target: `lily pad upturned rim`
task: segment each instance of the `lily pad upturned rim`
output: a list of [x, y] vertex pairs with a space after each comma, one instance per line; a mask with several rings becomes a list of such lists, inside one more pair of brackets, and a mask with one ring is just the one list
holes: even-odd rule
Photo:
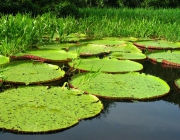
[[[81, 71], [82, 72], [89, 72], [87, 71], [95, 72], [100, 71], [104, 73], [109, 73], [114, 74], [125, 73], [137, 71], [141, 71], [143, 69], [143, 65], [137, 62], [129, 60], [121, 60], [105, 58], [103, 59], [95, 58], [91, 58], [93, 59], [77, 59], [76, 61], [80, 63], [77, 67], [75, 67], [76, 69]], [[69, 62], [68, 65], [73, 68], [72, 66], [73, 62]], [[106, 66], [102, 67], [104, 66], [102, 65], [108, 65]], [[108, 68], [109, 66], [109, 70]], [[131, 70], [130, 68], [131, 66]]]
[[[113, 58], [117, 58], [119, 60], [130, 60], [134, 61], [145, 60], [147, 58], [145, 54], [141, 53], [127, 53], [115, 52], [111, 52], [108, 56], [108, 57]], [[136, 57], [132, 57], [133, 55], [136, 56], [138, 56]], [[139, 56], [141, 56], [141, 57], [137, 57]], [[118, 56], [119, 55], [121, 56]]]
[[176, 87], [180, 90], [180, 77], [178, 80], [177, 78], [174, 82]]
[[180, 56], [179, 58], [180, 54], [180, 51], [170, 51], [172, 52], [168, 51], [167, 52], [161, 51], [157, 51], [159, 52], [155, 52], [148, 54], [147, 55], [147, 59], [149, 59], [152, 63], [156, 63], [158, 62], [162, 63], [163, 67], [180, 67]]
[[[169, 45], [169, 48], [168, 46], [164, 47], [158, 47], [154, 45], [155, 46], [151, 45], [152, 46], [148, 45], [148, 46], [142, 44], [138, 44], [138, 42], [140, 42], [147, 41], [145, 40], [141, 40], [133, 42], [134, 45], [142, 49], [156, 50], [180, 50], [180, 46], [178, 47], [173, 47]], [[159, 41], [164, 41], [166, 40], [146, 40], [148, 41], [156, 41], [154, 42]], [[169, 42], [167, 41], [167, 43], [171, 43]], [[176, 42], [175, 42], [173, 43], [178, 43]]]
[[[69, 52], [62, 50], [53, 50], [49, 49], [51, 50], [45, 49], [37, 49], [33, 50], [29, 50], [30, 52], [29, 54], [27, 50], [27, 53], [22, 53], [22, 54], [20, 53], [16, 55], [11, 56], [12, 59], [24, 59], [37, 60], [43, 62], [62, 62], [66, 63], [64, 62], [69, 62], [74, 58], [78, 57], [77, 56], [77, 54]], [[57, 59], [59, 58], [54, 59], [50, 59], [53, 58], [50, 56], [54, 54], [51, 53], [51, 51], [53, 52], [57, 52], [57, 53], [59, 56], [64, 54], [64, 56], [66, 56], [68, 53], [68, 55], [72, 55], [72, 58], [71, 57], [64, 57], [63, 59]], [[47, 55], [48, 53], [50, 58], [46, 58], [46, 56], [44, 57], [40, 55], [41, 56], [37, 55], [36, 56], [36, 52], [40, 51], [38, 52], [40, 53], [47, 52]], [[35, 54], [33, 54], [33, 52], [34, 50]], [[76, 57], [74, 57], [75, 55]]]
[[[68, 89], [64, 87], [59, 87], [37, 86], [20, 86], [20, 87], [8, 89], [3, 92], [0, 96], [1, 103], [1, 117], [0, 128], [14, 132], [37, 133], [51, 132], [60, 131], [71, 127], [77, 124], [81, 119], [85, 119], [94, 117], [98, 115], [103, 110], [103, 105], [99, 99], [95, 96], [90, 94], [85, 94], [81, 91], [74, 89]], [[53, 123], [49, 125], [46, 123], [48, 120]], [[65, 118], [63, 117], [67, 117], [67, 121]], [[71, 120], [73, 122], [68, 122]], [[71, 107], [74, 106], [74, 108]], [[32, 129], [31, 127], [32, 124]]]
[[[37, 61], [28, 60], [24, 60], [20, 61], [14, 61], [3, 66], [8, 68], [3, 72], [5, 80], [4, 82], [7, 83], [24, 85], [26, 85], [43, 84], [53, 82], [59, 80], [64, 77], [65, 73], [65, 71], [61, 70], [61, 68], [57, 65], [50, 64], [46, 63], [44, 63]], [[46, 75], [41, 75], [41, 79], [36, 81], [37, 80], [33, 81], [27, 82], [28, 80], [23, 81], [21, 78], [25, 75], [26, 75], [26, 73], [32, 66], [36, 66], [38, 65], [42, 65], [51, 69], [54, 70], [58, 71], [59, 74], [56, 73], [56, 77], [55, 77], [48, 79], [44, 79], [43, 81], [43, 76], [48, 76]], [[17, 76], [22, 80], [19, 80], [19, 81], [12, 77], [16, 74], [12, 74], [15, 72], [19, 74], [21, 73], [19, 72], [14, 71], [14, 69], [12, 69], [12, 67], [14, 64], [16, 68], [16, 64], [17, 65], [19, 64], [26, 65], [30, 68], [27, 68], [27, 70], [25, 71], [22, 71], [21, 75]], [[35, 71], [33, 72], [35, 73], [29, 73], [29, 76], [28, 73], [27, 74], [27, 76], [29, 79], [33, 79], [32, 78], [38, 71], [33, 68], [31, 70]], [[14, 75], [10, 77], [10, 79], [9, 80], [9, 76], [7, 72], [9, 71], [10, 70], [12, 71], [10, 75]], [[54, 71], [49, 71], [49, 74], [53, 72]], [[41, 69], [44, 70], [46, 69]], [[46, 71], [47, 73], [47, 70]], [[31, 74], [33, 75], [30, 75]]]
[[[76, 78], [81, 77], [80, 82], [81, 82], [85, 79], [87, 80], [87, 78], [82, 78], [83, 77], [82, 75], [88, 74], [86, 73], [82, 73], [74, 75], [69, 82], [70, 87], [79, 89], [84, 91], [84, 92], [92, 94], [98, 97], [100, 97], [110, 99], [130, 100], [150, 100], [162, 97], [168, 94], [170, 90], [170, 88], [168, 84], [163, 80], [158, 77], [151, 75], [147, 75], [144, 73], [132, 72], [132, 73], [120, 74], [115, 74], [117, 75], [111, 74], [109, 74], [101, 73], [95, 77], [94, 77], [88, 81], [86, 85], [86, 82], [85, 84], [75, 85], [73, 82]], [[141, 98], [142, 93], [139, 93], [136, 95], [135, 96], [132, 90], [130, 93], [131, 95], [127, 95], [126, 97], [127, 92], [125, 92], [119, 96], [112, 96], [106, 95], [106, 92], [113, 94], [117, 92], [121, 92], [124, 90], [124, 86], [120, 89], [117, 90], [114, 86], [117, 84], [119, 88], [121, 88], [120, 87], [122, 83], [125, 84], [127, 83], [128, 78], [125, 78], [126, 81], [116, 81], [116, 78], [120, 75], [130, 75], [129, 77], [133, 78], [132, 77], [133, 74], [136, 76], [137, 75], [144, 76], [151, 79], [150, 82], [153, 78], [154, 79], [156, 80], [157, 87], [160, 88], [164, 87], [162, 94], [161, 92], [160, 94], [158, 89], [155, 90], [159, 93], [158, 94], [154, 94], [154, 89], [151, 93], [155, 95], [143, 95]], [[114, 78], [112, 78], [115, 83], [111, 85], [113, 86], [108, 88], [109, 83], [108, 81], [108, 85], [103, 86], [103, 84], [105, 81], [105, 76], [108, 80], [107, 75], [112, 76], [114, 76]], [[148, 92], [150, 91], [150, 87], [147, 85], [147, 81], [142, 83], [146, 85], [141, 85], [140, 88], [148, 87], [148, 89], [142, 94], [147, 94], [147, 90]], [[135, 80], [128, 88], [126, 88], [127, 91], [133, 89], [134, 91], [133, 87], [138, 83], [136, 78], [136, 82]], [[99, 84], [97, 83], [98, 79], [97, 78], [100, 74], [103, 75], [103, 74], [105, 75], [104, 77]], [[85, 87], [81, 87], [84, 85], [90, 87], [90, 88]], [[98, 89], [98, 87], [99, 86], [103, 89]], [[109, 90], [113, 92], [112, 93], [108, 92]], [[159, 86], [157, 83], [161, 83]], [[93, 91], [96, 90], [97, 85], [97, 91]], [[137, 95], [139, 94], [140, 94], [139, 97]], [[92, 79], [93, 81], [93, 82], [91, 81]], [[104, 89], [103, 90], [103, 91], [100, 90]], [[155, 86], [154, 84], [153, 86]], [[93, 79], [94, 78], [94, 81]], [[101, 95], [102, 94], [104, 95]]]

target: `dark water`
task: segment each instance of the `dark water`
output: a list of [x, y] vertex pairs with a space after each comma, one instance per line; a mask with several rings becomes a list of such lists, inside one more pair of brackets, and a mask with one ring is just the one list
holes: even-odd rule
[[50, 140], [48, 139], [57, 140], [121, 140], [119, 139], [126, 140], [179, 140], [180, 138], [180, 90], [177, 90], [174, 85], [174, 80], [180, 77], [180, 68], [163, 68], [160, 63], [155, 65], [148, 61], [143, 62], [144, 68], [143, 72], [160, 77], [164, 80], [171, 86], [171, 90], [169, 95], [159, 99], [150, 101], [138, 102], [131, 102], [119, 101], [107, 100], [101, 99], [104, 105], [104, 109], [102, 113], [98, 116], [92, 119], [88, 120], [83, 120], [77, 125], [71, 128], [64, 131], [52, 134], [40, 134], [36, 135], [22, 134], [15, 134], [7, 132], [0, 132], [0, 140]]

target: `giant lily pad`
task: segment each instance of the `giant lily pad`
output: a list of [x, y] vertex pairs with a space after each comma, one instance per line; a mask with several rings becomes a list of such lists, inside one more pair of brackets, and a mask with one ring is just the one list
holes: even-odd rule
[[65, 88], [57, 87], [50, 87], [50, 88], [43, 86], [25, 86], [23, 87], [19, 87], [16, 89], [9, 89], [0, 94], [0, 107], [1, 105], [0, 114], [0, 128], [1, 128], [13, 131], [22, 132], [34, 132], [32, 133], [46, 132], [60, 130], [70, 127], [78, 123], [79, 120], [91, 117], [93, 117], [101, 112], [103, 106], [99, 99], [93, 95], [87, 94], [83, 94], [83, 92], [78, 90], [72, 90], [74, 89], [69, 90]]
[[8, 57], [1, 55], [0, 56], [0, 65], [4, 64], [9, 63], [9, 57]]
[[129, 42], [133, 41], [137, 41], [138, 39], [139, 38], [131, 37], [104, 37], [103, 39], [117, 41], [129, 41]]
[[71, 60], [72, 59], [77, 57], [77, 54], [75, 53], [67, 52], [63, 50], [52, 50], [37, 49], [33, 50], [30, 50], [25, 53], [19, 53], [11, 57], [13, 58], [22, 59], [26, 59], [24, 58], [28, 59], [39, 60], [45, 62], [67, 62]]
[[101, 73], [97, 75], [98, 74], [90, 73], [81, 73], [73, 76], [71, 82], [70, 80], [70, 85], [77, 88], [82, 90], [100, 97], [108, 98], [123, 99], [131, 99], [131, 100], [135, 99], [139, 100], [146, 99], [150, 99], [160, 97], [166, 95], [170, 90], [170, 88], [168, 84], [163, 80], [157, 77], [150, 75], [141, 74], [136, 72], [132, 73], [120, 74], [109, 74]]
[[69, 64], [71, 67], [75, 67], [75, 68], [80, 70], [96, 72], [96, 71], [101, 70], [102, 72], [111, 73], [122, 73], [135, 71], [139, 71], [143, 69], [143, 68], [142, 64], [132, 61], [128, 60], [124, 60], [110, 59], [101, 59], [95, 58], [93, 59], [79, 59], [74, 62], [69, 62]]
[[163, 50], [176, 49], [180, 49], [180, 43], [178, 42], [171, 42], [163, 40], [153, 40], [143, 41], [144, 40], [140, 41], [134, 42], [134, 45], [143, 49], [148, 49], [159, 50]]
[[9, 63], [7, 65], [3, 67], [4, 69], [9, 68], [3, 72], [4, 77], [5, 81], [10, 83], [25, 84], [34, 84], [50, 82], [55, 81], [60, 79], [64, 76], [65, 72], [60, 69], [59, 66], [33, 61], [17, 61]]
[[148, 59], [152, 60], [153, 61], [161, 62], [166, 65], [179, 66], [180, 66], [180, 51], [172, 51], [174, 52], [169, 51], [167, 52], [160, 52], [152, 53], [147, 55]]
[[108, 55], [110, 58], [116, 58], [120, 60], [126, 59], [131, 60], [142, 60], [146, 59], [146, 55], [145, 55], [142, 53], [125, 53], [117, 52], [113, 52]]
[[44, 44], [39, 44], [37, 47], [37, 48], [42, 49], [47, 49], [60, 50], [65, 49], [71, 46], [75, 46], [78, 44], [72, 43], [42, 43]]
[[68, 35], [66, 40], [69, 42], [76, 42], [81, 41], [88, 40], [86, 37], [86, 35], [81, 33], [72, 33]]
[[95, 40], [89, 42], [89, 43], [101, 45], [112, 46], [118, 45], [122, 45], [126, 43], [126, 41], [114, 39], [111, 39], [107, 38], [109, 39]]
[[178, 79], [175, 80], [175, 84], [180, 90], [180, 78]]
[[68, 51], [79, 52], [80, 56], [87, 56], [98, 55], [104, 53], [108, 53], [117, 51], [120, 52], [128, 53], [135, 52], [141, 52], [141, 50], [136, 47], [136, 46], [129, 42], [130, 43], [126, 43], [118, 46], [110, 46], [95, 44], [90, 44], [82, 46], [75, 46], [69, 47]]

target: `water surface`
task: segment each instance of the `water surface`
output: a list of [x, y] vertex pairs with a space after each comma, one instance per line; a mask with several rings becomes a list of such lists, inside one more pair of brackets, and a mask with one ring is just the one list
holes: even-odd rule
[[179, 109], [180, 101], [180, 90], [177, 90], [174, 85], [174, 80], [180, 77], [180, 68], [163, 68], [159, 63], [155, 65], [147, 61], [143, 62], [144, 68], [143, 72], [159, 77], [166, 81], [171, 87], [171, 90], [169, 95], [159, 99], [155, 100], [137, 102], [139, 101], [129, 101], [131, 102], [101, 99], [104, 105], [104, 109], [100, 115], [94, 118], [82, 121], [77, 125], [71, 128], [61, 132], [50, 134], [40, 134], [36, 135], [24, 134], [15, 134], [1, 131], [0, 136], [0, 140], [50, 140], [48, 139], [57, 140], [118, 140], [161, 140], [159, 139], [168, 140], [180, 140], [180, 107]]

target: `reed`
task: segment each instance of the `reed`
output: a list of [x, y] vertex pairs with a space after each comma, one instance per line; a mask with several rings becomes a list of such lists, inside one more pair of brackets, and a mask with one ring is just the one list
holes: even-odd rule
[[17, 52], [24, 51], [30, 48], [35, 44], [43, 41], [43, 36], [48, 35], [50, 39], [47, 41], [52, 41], [55, 34], [58, 35], [59, 42], [66, 41], [68, 35], [72, 33], [82, 33], [91, 38], [99, 38], [112, 36], [113, 37], [127, 37], [148, 38], [152, 38], [165, 39], [171, 41], [180, 41], [180, 13], [179, 9], [151, 9], [153, 8], [146, 9], [138, 8], [134, 9], [124, 8], [120, 9], [108, 8], [99, 9], [95, 8], [87, 8], [85, 9], [80, 9], [81, 14], [80, 18], [69, 17], [63, 18], [57, 18], [55, 14], [49, 13], [39, 16], [33, 18], [28, 14], [7, 15], [2, 15], [0, 19], [0, 54], [4, 55], [9, 56]]

